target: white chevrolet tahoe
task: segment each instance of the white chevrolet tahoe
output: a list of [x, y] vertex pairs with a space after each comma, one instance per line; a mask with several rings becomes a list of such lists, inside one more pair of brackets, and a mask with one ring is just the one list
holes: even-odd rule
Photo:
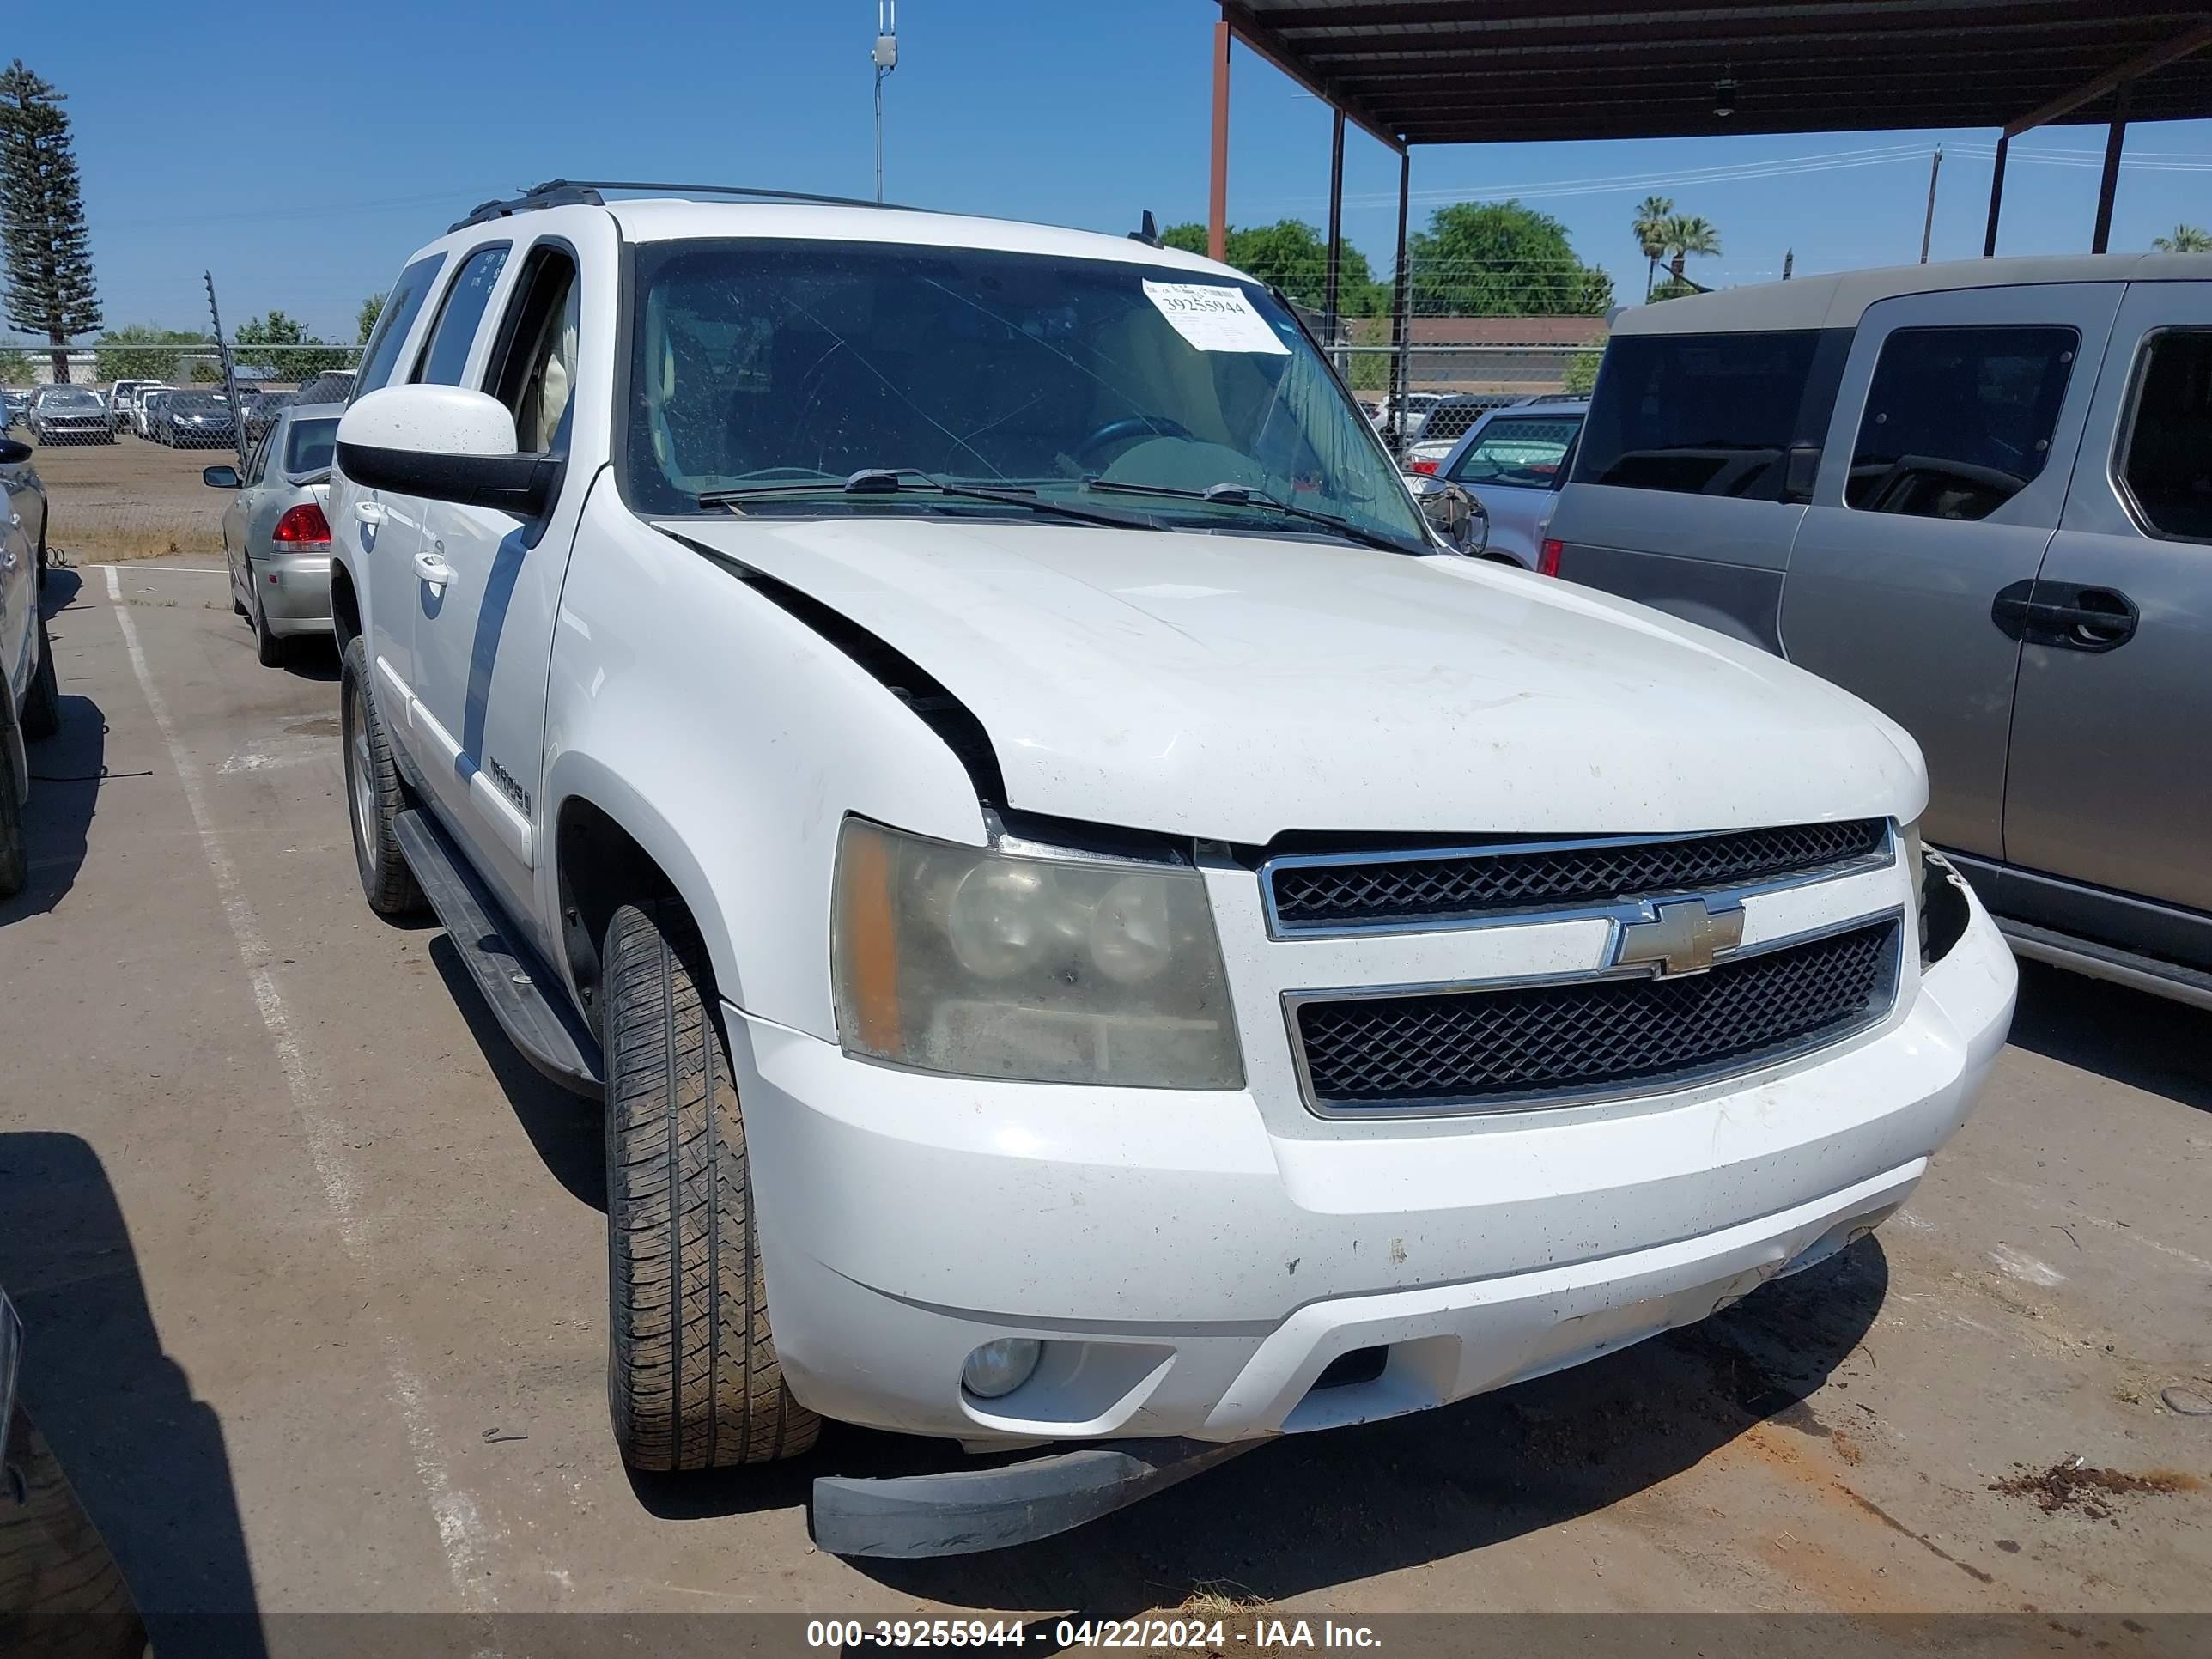
[[[1134, 239], [866, 206], [622, 199], [565, 185], [484, 208], [411, 258], [385, 307], [338, 434], [331, 495], [348, 796], [362, 884], [381, 915], [434, 908], [510, 1035], [540, 1070], [606, 1103], [611, 1413], [623, 1455], [650, 1469], [765, 1462], [806, 1449], [823, 1416], [975, 1444], [1111, 1442], [1121, 1473], [1067, 1479], [1142, 1487], [1173, 1458], [1452, 1402], [1692, 1321], [1863, 1236], [1903, 1202], [1971, 1107], [2008, 1030], [2015, 969], [1980, 906], [1917, 837], [1927, 779], [1912, 739], [1863, 702], [1770, 655], [1635, 605], [1463, 556], [1431, 529], [1358, 408], [1280, 300], [1229, 268]], [[1090, 1489], [1054, 1525], [1109, 1502]]]

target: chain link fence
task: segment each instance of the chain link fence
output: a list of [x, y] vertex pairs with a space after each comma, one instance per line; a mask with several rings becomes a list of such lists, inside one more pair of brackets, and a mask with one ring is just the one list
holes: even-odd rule
[[70, 401], [82, 407], [85, 393], [98, 397], [105, 419], [98, 422], [41, 417], [40, 408], [64, 393], [23, 385], [8, 387], [11, 404], [23, 398], [8, 434], [33, 446], [33, 459], [50, 501], [49, 550], [68, 562], [93, 562], [184, 554], [218, 559], [222, 552], [222, 516], [234, 494], [204, 483], [204, 468], [228, 464], [247, 475], [259, 445], [286, 407], [297, 404], [339, 404], [349, 396], [362, 348], [349, 345], [240, 343], [231, 349], [235, 393], [226, 378], [222, 349], [213, 343], [130, 343], [72, 349], [69, 354]]

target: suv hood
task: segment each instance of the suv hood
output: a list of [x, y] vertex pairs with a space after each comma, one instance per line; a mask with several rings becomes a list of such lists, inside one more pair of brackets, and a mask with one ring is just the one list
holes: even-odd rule
[[991, 738], [1012, 808], [1092, 823], [1260, 845], [1287, 830], [1422, 833], [1692, 831], [1880, 815], [1915, 817], [1926, 801], [1924, 770], [1910, 737], [1854, 697], [1776, 658], [1644, 608], [1545, 578], [1449, 556], [1425, 558], [1317, 542], [1230, 534], [1132, 532], [1027, 522], [737, 519], [667, 522], [659, 528], [789, 585], [844, 615], [923, 667], [976, 715]]

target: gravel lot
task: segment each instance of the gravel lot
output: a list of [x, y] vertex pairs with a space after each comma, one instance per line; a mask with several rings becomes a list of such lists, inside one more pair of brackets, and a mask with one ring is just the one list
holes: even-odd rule
[[[222, 556], [221, 520], [228, 494], [207, 488], [200, 476], [204, 466], [236, 462], [231, 449], [173, 449], [138, 439], [126, 430], [112, 446], [64, 444], [36, 446], [33, 463], [47, 489], [53, 510], [51, 541], [81, 559], [131, 560], [178, 554]], [[12, 435], [28, 440], [21, 428]]]
[[[330, 659], [262, 671], [209, 558], [58, 572], [50, 595], [66, 726], [34, 758], [31, 889], [1, 908], [0, 1273], [29, 1329], [22, 1388], [152, 1618], [158, 1649], [192, 1611], [691, 1612], [1137, 1613], [1213, 1587], [1291, 1612], [2026, 1612], [2066, 1651], [2121, 1628], [2071, 1624], [2079, 1613], [2212, 1612], [2212, 1419], [2170, 1409], [2212, 1393], [2212, 1017], [2032, 966], [2011, 1047], [1978, 1115], [1905, 1212], [1875, 1239], [1690, 1331], [1448, 1411], [1279, 1443], [1060, 1540], [963, 1562], [851, 1565], [811, 1549], [804, 1501], [812, 1475], [943, 1468], [957, 1452], [834, 1427], [809, 1460], [766, 1474], [653, 1481], [624, 1475], [605, 1426], [602, 1156], [596, 1112], [540, 1083], [508, 1049], [438, 929], [393, 930], [364, 908], [349, 858]], [[38, 459], [56, 494], [57, 545], [82, 550], [94, 491], [202, 465], [126, 439], [118, 448]], [[447, 1651], [441, 1626], [420, 1627], [412, 1650]], [[483, 1647], [453, 1620], [451, 1651]]]

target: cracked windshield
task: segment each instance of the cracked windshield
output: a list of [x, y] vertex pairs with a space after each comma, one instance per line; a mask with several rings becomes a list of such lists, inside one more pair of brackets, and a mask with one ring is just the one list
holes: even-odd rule
[[1261, 289], [1170, 266], [963, 249], [799, 240], [676, 244], [641, 248], [625, 477], [626, 498], [641, 514], [795, 514], [892, 511], [1107, 523], [1347, 538], [1429, 552], [1419, 514], [1367, 424], [1290, 315]]

